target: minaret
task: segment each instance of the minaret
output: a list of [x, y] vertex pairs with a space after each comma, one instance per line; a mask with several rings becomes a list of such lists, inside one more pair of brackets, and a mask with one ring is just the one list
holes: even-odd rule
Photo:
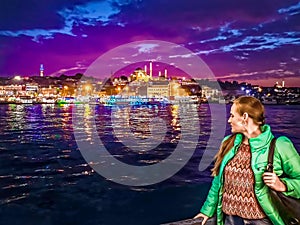
[[150, 69], [149, 67], [150, 72], [149, 70], [150, 74], [148, 75], [150, 75], [150, 79], [152, 79], [152, 61], [150, 61]]
[[44, 69], [43, 64], [40, 64], [40, 77], [43, 77], [44, 75]]
[[147, 65], [144, 66], [144, 71], [147, 76]]
[[165, 68], [164, 73], [165, 78], [167, 78], [167, 68], [166, 70]]

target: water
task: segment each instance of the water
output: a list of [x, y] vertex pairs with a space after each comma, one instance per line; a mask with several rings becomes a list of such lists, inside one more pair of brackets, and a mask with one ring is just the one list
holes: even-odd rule
[[[200, 136], [193, 156], [180, 171], [170, 178], [158, 183], [143, 187], [122, 185], [114, 182], [97, 173], [87, 163], [79, 150], [74, 133], [74, 125], [72, 119], [73, 105], [62, 106], [52, 105], [0, 105], [0, 189], [0, 224], [17, 225], [21, 224], [40, 225], [70, 225], [116, 225], [120, 224], [133, 225], [153, 225], [194, 216], [198, 211], [205, 198], [210, 185], [209, 167], [203, 171], [198, 170], [199, 164], [210, 135], [213, 117], [209, 105], [183, 107], [187, 113], [189, 126], [195, 116], [199, 118]], [[95, 116], [93, 106], [86, 106], [82, 108], [84, 114], [79, 131], [76, 138], [84, 138], [89, 142], [93, 142], [92, 126], [90, 118], [95, 119], [98, 136], [110, 153], [121, 162], [139, 167], [153, 165], [171, 156], [182, 136], [182, 119], [178, 113], [178, 107], [174, 106], [131, 107], [112, 107], [95, 106]], [[300, 106], [266, 106], [267, 116], [267, 123], [271, 124], [273, 131], [276, 135], [287, 135], [294, 143], [296, 148], [300, 150], [300, 123], [299, 113]], [[224, 135], [229, 133], [229, 127], [224, 127]], [[113, 111], [115, 116], [111, 121], [110, 116]], [[150, 141], [151, 133], [157, 131]], [[125, 119], [129, 123], [124, 123], [121, 118]], [[167, 133], [162, 138], [160, 133]], [[190, 113], [196, 109], [197, 114]], [[161, 118], [153, 122], [153, 118]], [[129, 178], [134, 180], [134, 176], [128, 176]], [[230, 110], [227, 105], [227, 115]]]

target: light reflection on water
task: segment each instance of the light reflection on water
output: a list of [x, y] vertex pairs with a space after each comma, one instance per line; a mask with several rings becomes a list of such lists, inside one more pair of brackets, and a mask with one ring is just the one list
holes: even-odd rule
[[[64, 206], [58, 205], [51, 199], [58, 195], [62, 198], [71, 199], [73, 194], [79, 195], [91, 204], [100, 205], [97, 214], [105, 208], [109, 208], [115, 191], [114, 185], [95, 173], [82, 157], [74, 139], [72, 123], [72, 105], [56, 106], [58, 105], [0, 105], [0, 187], [1, 191], [0, 200], [0, 210], [5, 209], [12, 204], [21, 204], [35, 210], [51, 208], [55, 212]], [[82, 131], [90, 135], [90, 141], [92, 141], [91, 129], [88, 118], [95, 117], [99, 137], [105, 142], [111, 154], [120, 160], [129, 163], [140, 165], [155, 164], [170, 155], [180, 139], [180, 118], [178, 112], [178, 106], [124, 107], [118, 107], [114, 109], [110, 107], [96, 106], [95, 115], [91, 106], [86, 105], [84, 109], [84, 118]], [[211, 119], [209, 105], [201, 105], [198, 109], [198, 115], [200, 122], [200, 135], [195, 155], [182, 170], [167, 181], [155, 186], [140, 188], [131, 188], [132, 190], [144, 192], [156, 190], [171, 185], [205, 182], [209, 180], [209, 170], [200, 173], [197, 169], [203, 151], [210, 134]], [[266, 106], [267, 116], [266, 120], [272, 127], [273, 132], [277, 135], [287, 135], [294, 143], [296, 148], [300, 151], [300, 121], [299, 112], [300, 106]], [[123, 142], [131, 135], [142, 144], [133, 145], [131, 150]], [[153, 129], [167, 135], [163, 137], [157, 136], [150, 142], [145, 141], [152, 135]], [[130, 202], [130, 194], [126, 194], [121, 198], [126, 203]], [[115, 121], [111, 121], [111, 112], [115, 112]], [[158, 123], [151, 127], [152, 120], [159, 119]], [[198, 107], [194, 105], [187, 105], [185, 110], [189, 111], [189, 107]], [[90, 197], [82, 194], [82, 190], [90, 194]], [[61, 200], [63, 205], [68, 203]], [[47, 224], [54, 224], [53, 220]], [[50, 198], [47, 193], [52, 193]], [[229, 112], [229, 105], [226, 112]], [[21, 209], [26, 211], [26, 207]]]

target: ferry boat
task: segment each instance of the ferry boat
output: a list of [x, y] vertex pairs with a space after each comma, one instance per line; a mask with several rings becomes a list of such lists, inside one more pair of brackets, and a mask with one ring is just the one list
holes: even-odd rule
[[117, 96], [111, 95], [113, 96], [107, 96], [99, 98], [99, 104], [108, 105], [106, 106], [115, 105], [138, 105], [157, 104], [168, 104], [170, 103], [168, 99], [164, 97], [158, 97], [150, 98], [143, 96]]
[[71, 104], [76, 103], [76, 98], [74, 97], [68, 96], [66, 97], [58, 98], [56, 101], [56, 103], [61, 104]]
[[170, 96], [170, 102], [173, 104], [196, 104], [200, 102], [200, 99], [196, 96]]
[[34, 102], [34, 98], [30, 96], [20, 96], [16, 98], [16, 103], [19, 104], [17, 103], [22, 104], [33, 104]]
[[43, 99], [42, 97], [41, 103], [44, 104], [54, 104], [56, 101], [56, 99], [52, 97], [44, 97]]
[[268, 105], [273, 105], [278, 104], [278, 102], [276, 98], [272, 97], [265, 97], [262, 99], [262, 103]]

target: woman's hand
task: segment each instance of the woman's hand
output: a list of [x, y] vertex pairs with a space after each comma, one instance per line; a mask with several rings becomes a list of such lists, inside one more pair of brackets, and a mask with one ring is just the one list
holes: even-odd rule
[[209, 217], [201, 213], [197, 214], [194, 218], [195, 219], [202, 217], [203, 219], [202, 223], [200, 224], [203, 225], [204, 225], [209, 218]]
[[279, 178], [275, 173], [267, 172], [266, 171], [263, 175], [263, 180], [266, 185], [271, 188], [275, 190], [275, 191], [279, 191], [282, 192], [286, 191], [286, 186]]

